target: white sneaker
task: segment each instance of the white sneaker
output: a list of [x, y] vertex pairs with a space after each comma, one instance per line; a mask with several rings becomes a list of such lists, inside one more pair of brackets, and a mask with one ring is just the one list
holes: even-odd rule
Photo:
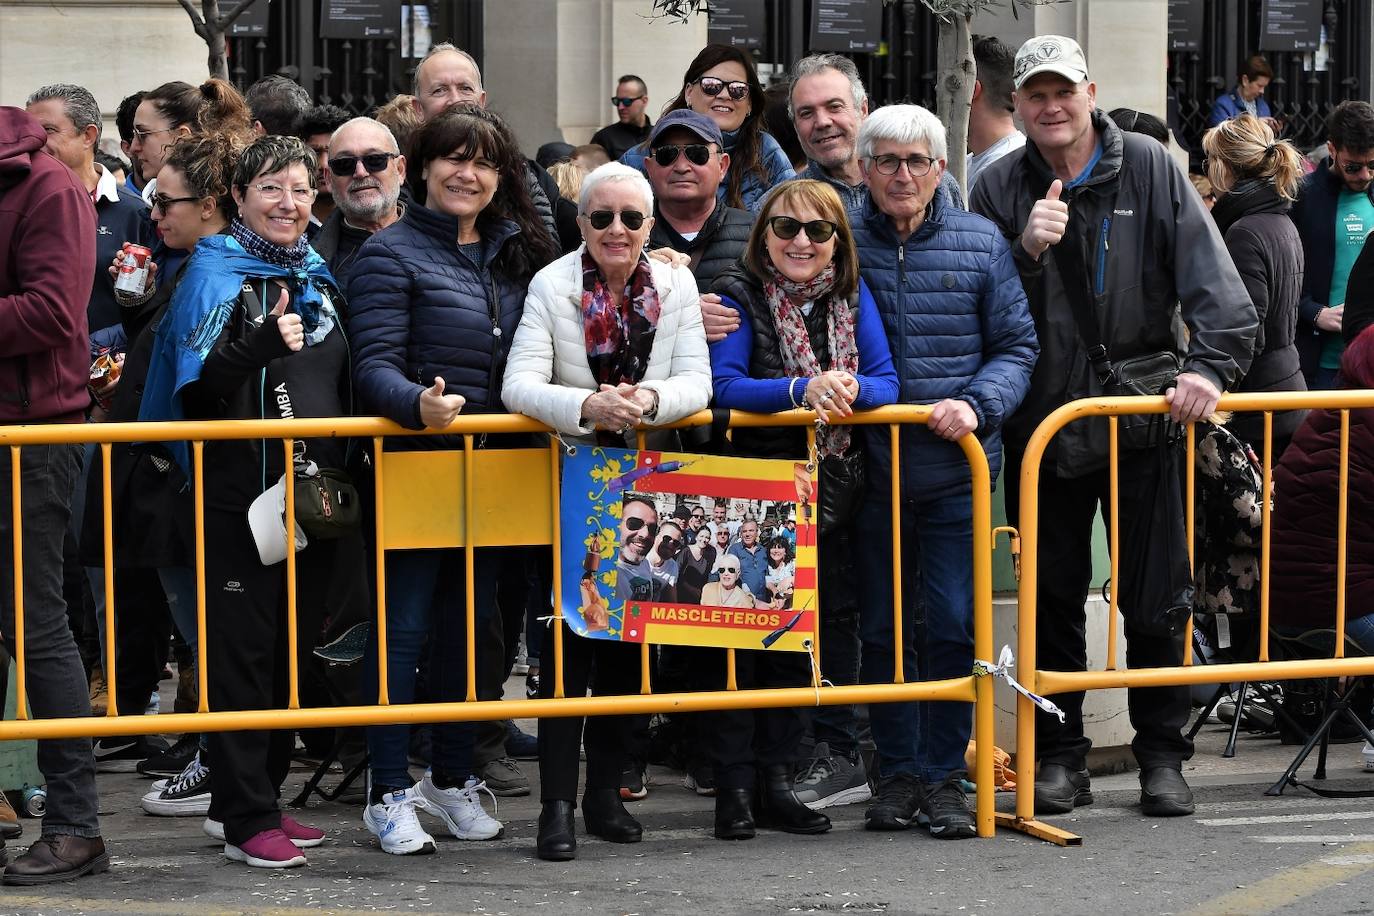
[[165, 786], [160, 790], [155, 787], [141, 798], [141, 806], [150, 815], [171, 817], [186, 816], [202, 816], [208, 814], [211, 799], [210, 776], [208, 768], [202, 765], [199, 751], [178, 776], [165, 782]]
[[416, 808], [425, 806], [426, 802], [416, 794], [415, 789], [405, 789], [385, 794], [381, 803], [366, 805], [363, 814], [363, 823], [379, 840], [383, 851], [395, 855], [429, 854], [435, 852], [435, 841], [421, 826], [415, 812]]
[[503, 825], [485, 812], [480, 801], [479, 793], [484, 792], [491, 794], [484, 783], [470, 777], [462, 789], [456, 788], [441, 789], [434, 784], [429, 773], [412, 789], [424, 802], [423, 809], [445, 821], [453, 837], [463, 840], [486, 840], [500, 837], [503, 832]]
[[1374, 772], [1374, 748], [1367, 740], [1363, 745], [1361, 753], [1363, 770], [1367, 772]]

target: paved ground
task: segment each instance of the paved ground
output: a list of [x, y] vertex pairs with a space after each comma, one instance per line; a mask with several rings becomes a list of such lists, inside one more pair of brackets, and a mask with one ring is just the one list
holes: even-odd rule
[[[1096, 804], [1055, 822], [1084, 836], [1081, 848], [1060, 848], [1006, 830], [987, 841], [944, 842], [920, 832], [877, 834], [862, 831], [862, 806], [830, 810], [836, 827], [825, 837], [800, 837], [768, 832], [747, 843], [723, 843], [710, 838], [711, 803], [688, 792], [666, 771], [657, 771], [649, 798], [631, 807], [646, 826], [645, 843], [626, 847], [583, 839], [577, 862], [543, 863], [533, 856], [535, 798], [502, 799], [499, 816], [508, 825], [505, 838], [485, 843], [442, 841], [435, 856], [406, 859], [382, 855], [360, 822], [357, 805], [315, 804], [302, 818], [328, 830], [331, 842], [310, 853], [310, 867], [288, 872], [262, 872], [226, 861], [195, 820], [145, 817], [135, 804], [148, 782], [130, 774], [101, 776], [104, 823], [115, 863], [111, 873], [46, 891], [0, 888], [0, 913], [173, 914], [215, 912], [282, 914], [336, 910], [383, 910], [442, 913], [651, 913], [678, 914], [827, 912], [1079, 914], [1234, 913], [1336, 914], [1374, 912], [1374, 805], [1367, 799], [1325, 800], [1293, 788], [1277, 800], [1262, 795], [1294, 751], [1272, 739], [1246, 738], [1235, 760], [1221, 760], [1221, 728], [1207, 727], [1187, 773], [1199, 800], [1197, 816], [1173, 820], [1142, 819], [1134, 773], [1095, 779]], [[1374, 775], [1360, 772], [1359, 744], [1333, 747], [1330, 784], [1346, 788], [1374, 787]], [[292, 787], [304, 779], [303, 769], [292, 774]]]

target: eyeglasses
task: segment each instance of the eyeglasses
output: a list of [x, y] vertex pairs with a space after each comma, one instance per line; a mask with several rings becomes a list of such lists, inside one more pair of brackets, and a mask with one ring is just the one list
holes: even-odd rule
[[692, 513], [690, 517], [694, 519], [704, 520], [706, 516], [704, 513]]
[[650, 522], [638, 517], [632, 516], [624, 519], [623, 523], [626, 529], [633, 533], [647, 527], [647, 532], [651, 537], [657, 533], [658, 525], [656, 522]]
[[1344, 173], [1350, 175], [1356, 175], [1366, 170], [1374, 172], [1374, 161], [1368, 162], [1357, 161], [1355, 162], [1349, 162], [1341, 163], [1341, 168]]
[[172, 131], [176, 129], [174, 126], [166, 128], [153, 130], [141, 130], [137, 128], [132, 128], [132, 135], [134, 140], [142, 143], [147, 143], [147, 138], [153, 135]]
[[826, 220], [813, 220], [804, 223], [791, 217], [783, 216], [773, 216], [768, 221], [768, 225], [775, 236], [782, 240], [792, 240], [799, 232], [804, 231], [808, 239], [812, 242], [818, 244], [824, 243], [833, 237], [838, 228], [836, 223]]
[[735, 101], [743, 100], [749, 93], [749, 84], [741, 81], [733, 81], [729, 82], [713, 77], [701, 77], [692, 82], [699, 86], [702, 92], [709, 97], [717, 97], [723, 90], [727, 91], [730, 98]]
[[682, 540], [665, 534], [660, 539], [659, 543], [660, 553], [668, 550], [675, 551], [681, 548], [684, 545]]
[[399, 154], [384, 152], [366, 154], [362, 156], [342, 155], [329, 160], [328, 167], [335, 176], [346, 177], [355, 174], [357, 164], [361, 161], [367, 173], [377, 173], [386, 169], [392, 159], [397, 158]]
[[165, 214], [170, 205], [181, 202], [190, 202], [202, 199], [195, 196], [169, 197], [156, 192], [152, 197], [151, 202], [152, 209], [156, 209], [161, 211]]
[[613, 106], [620, 107], [628, 107], [638, 100], [645, 98], [645, 96], [629, 97], [624, 97], [614, 96], [610, 98]]
[[[287, 192], [286, 188], [273, 184], [260, 184], [246, 186], [257, 191], [266, 202], [279, 202]], [[310, 188], [294, 188], [289, 191], [293, 199], [298, 203], [308, 204], [313, 202], [317, 195], [316, 189]]]
[[629, 231], [638, 231], [643, 225], [646, 217], [643, 213], [633, 210], [618, 211], [598, 210], [587, 214], [587, 218], [592, 228], [599, 231], [607, 229], [615, 220], [618, 216], [622, 225]]
[[738, 575], [740, 571], [740, 567], [737, 565], [722, 565], [717, 567], [717, 572], [722, 574], [729, 573]]
[[697, 166], [704, 166], [709, 162], [713, 151], [710, 146], [702, 144], [671, 145], [656, 146], [652, 151], [653, 160], [661, 167], [669, 167], [676, 163], [680, 155], [685, 154], [690, 163]]
[[914, 178], [924, 177], [929, 173], [937, 160], [930, 157], [915, 154], [904, 158], [894, 155], [886, 155], [875, 157], [872, 161], [875, 169], [881, 174], [891, 176], [897, 173], [902, 164], [905, 164], [910, 175]]

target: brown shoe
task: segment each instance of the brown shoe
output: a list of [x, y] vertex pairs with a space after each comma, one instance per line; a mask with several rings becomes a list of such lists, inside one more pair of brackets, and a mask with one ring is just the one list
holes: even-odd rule
[[7, 885], [34, 885], [65, 882], [84, 875], [104, 872], [109, 870], [109, 859], [102, 837], [89, 838], [64, 834], [42, 836], [29, 849], [8, 865], [4, 872], [3, 883]]
[[195, 713], [198, 709], [198, 678], [196, 666], [188, 664], [178, 667], [178, 685], [174, 703], [174, 713]]
[[101, 666], [95, 666], [92, 670], [89, 685], [89, 694], [93, 716], [102, 716], [106, 714], [108, 703], [108, 690], [106, 681]]
[[4, 793], [0, 791], [0, 840], [5, 840], [17, 838], [22, 834], [22, 826], [15, 811]]

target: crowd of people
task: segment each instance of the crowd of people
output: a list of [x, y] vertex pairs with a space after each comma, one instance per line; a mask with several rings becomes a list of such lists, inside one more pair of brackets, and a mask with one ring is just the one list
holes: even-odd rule
[[[1368, 384], [1373, 258], [1362, 246], [1374, 215], [1374, 108], [1347, 101], [1331, 115], [1329, 159], [1308, 174], [1263, 104], [1254, 61], [1205, 142], [1212, 209], [1135, 111], [1101, 112], [1084, 53], [1071, 38], [1040, 35], [1018, 50], [978, 37], [966, 189], [947, 172], [946, 126], [920, 105], [873, 106], [851, 59], [822, 53], [797, 61], [773, 114], [749, 53], [709, 44], [685, 71], [680, 91], [651, 122], [645, 81], [621, 76], [611, 99], [618, 119], [582, 146], [549, 142], [533, 160], [489, 101], [477, 60], [449, 43], [435, 45], [415, 70], [413, 90], [362, 118], [312, 100], [296, 82], [269, 76], [242, 93], [221, 80], [167, 83], [123, 100], [116, 119], [125, 161], [100, 153], [101, 111], [87, 88], [54, 83], [0, 114], [0, 424], [383, 416], [409, 429], [443, 431], [460, 415], [515, 412], [540, 420], [567, 444], [633, 447], [641, 426], [651, 449], [727, 449], [737, 456], [807, 460], [803, 429], [738, 429], [728, 441], [659, 429], [709, 406], [759, 412], [810, 409], [818, 420], [820, 668], [832, 684], [907, 682], [965, 676], [974, 666], [971, 477], [958, 440], [972, 433], [1004, 480], [1014, 525], [1025, 449], [1036, 426], [1061, 403], [1114, 390], [1142, 360], [1166, 361], [1172, 424], [1214, 420], [1220, 393]], [[303, 704], [442, 701], [464, 700], [472, 639], [479, 699], [499, 699], [524, 637], [531, 697], [637, 694], [642, 679], [640, 646], [562, 632], [562, 685], [537, 663], [551, 642], [549, 550], [480, 548], [469, 571], [458, 548], [385, 552], [386, 633], [370, 628], [360, 668], [325, 669], [311, 651], [371, 618], [371, 443], [297, 439], [291, 462], [271, 439], [203, 444], [206, 646], [197, 643], [192, 450], [185, 443], [25, 446], [21, 455], [22, 531], [14, 531], [9, 486], [0, 487], [0, 542], [23, 536], [25, 653], [35, 716], [86, 717], [112, 655], [122, 716], [151, 712], [171, 642], [181, 674], [177, 709], [197, 709], [195, 667], [205, 659], [211, 711], [284, 708], [290, 694], [281, 492], [296, 487], [297, 650]], [[744, 841], [762, 827], [815, 835], [831, 828], [825, 808], [866, 802], [865, 827], [959, 839], [976, 835], [966, 791], [972, 712], [966, 703], [901, 703], [705, 713], [679, 717], [685, 786], [714, 799], [714, 836]], [[386, 854], [434, 853], [421, 813], [464, 841], [503, 834], [483, 796], [530, 793], [515, 757], [538, 758], [541, 802], [535, 849], [542, 860], [575, 858], [579, 796], [586, 833], [617, 843], [638, 843], [645, 830], [625, 803], [645, 796], [648, 717], [544, 718], [535, 739], [510, 723], [440, 722], [421, 737], [405, 725], [374, 726], [332, 738], [342, 759], [368, 762], [362, 821]], [[49, 800], [40, 838], [5, 868], [6, 884], [58, 882], [110, 867], [97, 813], [95, 770], [122, 765], [159, 778], [140, 802], [151, 815], [198, 816], [229, 859], [268, 869], [298, 866], [326, 834], [285, 814], [278, 803], [297, 737], [289, 730], [243, 730], [200, 735], [39, 741]], [[721, 499], [666, 508], [636, 496], [620, 515], [620, 585], [725, 606], [789, 607], [799, 520]], [[1067, 427], [1042, 464], [1039, 499], [1056, 518], [1042, 527], [1037, 626], [1041, 668], [1082, 670], [1094, 516], [1109, 506], [1106, 421]], [[1128, 692], [1145, 815], [1190, 815], [1188, 689], [1158, 686]], [[1121, 456], [1123, 532], [1148, 515], [1159, 569], [1188, 575], [1182, 509], [1150, 498], [1181, 460], [1156, 427]], [[1092, 801], [1080, 692], [1056, 698], [1067, 719], [1037, 716], [1037, 811], [1058, 814]], [[722, 690], [728, 677], [725, 649], [662, 647], [651, 655], [654, 690]], [[1123, 571], [1122, 597], [1131, 667], [1181, 663], [1184, 636], [1150, 628]], [[807, 686], [813, 675], [804, 653], [739, 650], [732, 674], [739, 688]], [[1273, 459], [1305, 476], [1332, 417], [1286, 413], [1273, 418]], [[834, 422], [894, 402], [932, 406], [926, 425], [902, 427], [896, 468], [887, 429]], [[105, 594], [102, 488], [109, 472], [114, 594]], [[386, 451], [462, 447], [441, 433], [386, 440]], [[0, 586], [4, 639], [14, 649], [12, 569]], [[1244, 444], [1263, 449], [1264, 425], [1240, 416], [1229, 426]], [[484, 436], [481, 449], [527, 447], [530, 436]], [[1305, 600], [1304, 623], [1322, 623], [1323, 602]], [[465, 627], [464, 594], [472, 588], [476, 626]], [[128, 268], [151, 250], [142, 280]]]

